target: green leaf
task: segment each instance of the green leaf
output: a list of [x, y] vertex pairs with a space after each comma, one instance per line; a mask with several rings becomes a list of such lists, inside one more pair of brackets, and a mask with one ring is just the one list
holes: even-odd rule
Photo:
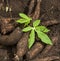
[[20, 17], [28, 20], [33, 20], [25, 14], [23, 13], [19, 13], [19, 15]]
[[36, 30], [38, 36], [41, 40], [43, 42], [47, 44], [53, 45], [52, 44], [52, 42], [48, 36], [44, 33], [40, 31]]
[[44, 32], [48, 32], [51, 31], [44, 26], [37, 26], [36, 29], [37, 30]]
[[27, 22], [26, 22], [24, 26], [26, 26], [31, 22], [29, 21]]
[[35, 41], [35, 31], [33, 29], [30, 34], [30, 37], [28, 41], [28, 45], [29, 49], [31, 48]]
[[27, 27], [22, 30], [23, 32], [27, 32], [33, 29], [31, 28], [33, 27], [29, 26]]
[[35, 27], [39, 25], [40, 24], [40, 20], [37, 20], [33, 22], [33, 26]]
[[21, 23], [25, 23], [29, 21], [24, 19], [20, 19], [15, 22], [17, 22], [23, 24]]

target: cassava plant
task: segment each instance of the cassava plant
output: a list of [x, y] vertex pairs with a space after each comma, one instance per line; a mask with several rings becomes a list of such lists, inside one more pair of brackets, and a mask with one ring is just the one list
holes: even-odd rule
[[[32, 25], [34, 26], [30, 26], [29, 24], [32, 19], [32, 18], [29, 17], [23, 13], [18, 14], [20, 15], [21, 19], [17, 20], [18, 23], [23, 24], [24, 23], [26, 27], [22, 30], [24, 32], [29, 32], [30, 30], [30, 33], [28, 41], [28, 45], [29, 49], [31, 48], [35, 41], [35, 38], [36, 32], [39, 39], [40, 38], [42, 42], [46, 43], [47, 44], [52, 45], [52, 42], [46, 33], [50, 31], [50, 30], [45, 27], [46, 26], [39, 25], [41, 21], [39, 20], [35, 20]], [[26, 25], [27, 25], [28, 26], [26, 26]]]
[[28, 24], [29, 24], [32, 19], [32, 18], [29, 17], [23, 13], [19, 13], [19, 15], [21, 18], [20, 19], [15, 22], [17, 22], [21, 24], [23, 24], [24, 23], [26, 27]]

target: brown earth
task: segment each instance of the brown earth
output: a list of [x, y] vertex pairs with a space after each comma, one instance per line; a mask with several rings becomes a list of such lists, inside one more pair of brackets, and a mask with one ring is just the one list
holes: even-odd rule
[[[60, 0], [0, 0], [0, 61], [60, 61]], [[52, 40], [53, 44], [52, 46], [44, 44], [45, 43], [40, 42], [40, 40], [36, 38], [36, 41], [31, 49], [28, 49], [28, 45], [27, 47], [28, 43], [27, 42], [29, 33], [22, 33], [21, 28], [24, 27], [20, 24], [16, 23], [16, 20], [19, 19], [19, 15], [17, 15], [21, 12], [24, 12], [25, 13], [29, 16], [33, 18], [32, 23], [34, 20], [35, 19], [41, 19], [41, 24], [46, 26], [47, 27], [51, 30], [48, 34], [49, 36]], [[6, 7], [8, 7], [8, 10], [6, 10]]]

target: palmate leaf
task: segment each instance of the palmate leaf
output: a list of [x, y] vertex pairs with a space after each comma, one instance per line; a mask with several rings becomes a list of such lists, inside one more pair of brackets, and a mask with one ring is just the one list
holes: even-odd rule
[[53, 45], [52, 44], [52, 42], [48, 36], [44, 33], [40, 31], [36, 30], [38, 36], [41, 40], [43, 42], [47, 44]]
[[44, 26], [37, 26], [36, 29], [37, 30], [44, 32], [46, 32], [44, 33], [51, 31]]
[[28, 20], [32, 20], [33, 19], [27, 16], [27, 15], [23, 13], [19, 13], [19, 15], [20, 17]]
[[35, 27], [39, 25], [40, 24], [40, 20], [37, 20], [33, 22], [33, 26]]
[[35, 31], [33, 30], [31, 30], [30, 37], [28, 41], [28, 45], [29, 49], [31, 48], [35, 41]]
[[23, 32], [27, 32], [33, 29], [31, 28], [33, 27], [29, 26], [27, 27], [22, 30]]

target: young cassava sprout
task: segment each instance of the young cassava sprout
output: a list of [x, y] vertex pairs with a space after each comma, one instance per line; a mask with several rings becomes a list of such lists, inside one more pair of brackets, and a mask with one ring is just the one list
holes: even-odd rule
[[29, 32], [30, 30], [30, 33], [28, 41], [28, 45], [29, 49], [31, 48], [35, 41], [35, 33], [37, 33], [38, 38], [40, 38], [42, 42], [46, 43], [47, 44], [52, 45], [52, 41], [51, 40], [46, 33], [50, 31], [50, 30], [46, 28], [47, 27], [40, 25], [42, 26], [39, 25], [41, 21], [40, 20], [36, 20], [33, 22], [33, 26], [29, 26], [28, 24], [29, 24], [32, 19], [33, 18], [31, 18], [26, 15], [22, 13], [18, 14], [20, 15], [21, 19], [17, 20], [17, 22], [22, 24], [23, 22], [26, 26], [27, 25], [22, 31], [25, 32]]
[[17, 22], [21, 24], [23, 24], [24, 22], [25, 26], [29, 24], [32, 19], [32, 18], [29, 17], [23, 13], [19, 13], [19, 15], [21, 18], [20, 19], [15, 22]]

